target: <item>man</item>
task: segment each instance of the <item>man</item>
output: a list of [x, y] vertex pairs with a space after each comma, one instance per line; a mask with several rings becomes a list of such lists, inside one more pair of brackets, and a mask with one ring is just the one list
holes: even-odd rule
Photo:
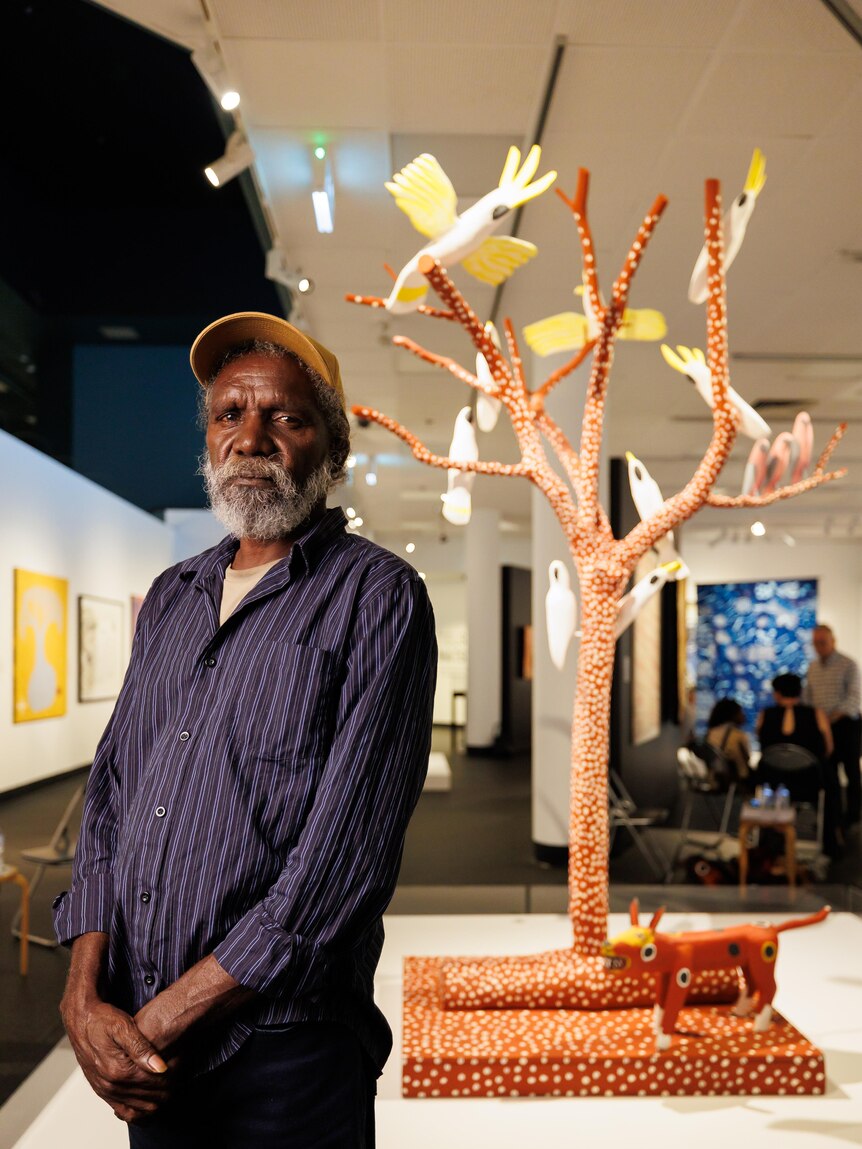
[[805, 702], [825, 711], [831, 726], [834, 748], [829, 765], [836, 792], [841, 793], [837, 783], [837, 766], [842, 762], [847, 779], [845, 823], [849, 826], [859, 822], [862, 802], [862, 788], [860, 784], [860, 751], [862, 747], [862, 719], [860, 715], [860, 674], [858, 664], [852, 659], [836, 650], [834, 633], [829, 626], [818, 623], [813, 632], [813, 644], [818, 660], [808, 665], [803, 698]]
[[202, 331], [191, 351], [192, 368], [202, 387], [207, 449], [201, 466], [214, 512], [231, 533], [220, 545], [165, 572], [154, 583], [140, 613], [127, 677], [93, 763], [71, 888], [55, 902], [57, 938], [73, 950], [61, 1014], [88, 1082], [129, 1126], [132, 1147], [353, 1147], [373, 1145], [373, 1083], [391, 1047], [391, 1032], [372, 999], [372, 983], [383, 940], [381, 916], [393, 893], [407, 821], [421, 791], [429, 749], [436, 653], [433, 620], [424, 585], [411, 566], [359, 536], [347, 536], [341, 509], [326, 510], [326, 491], [342, 477], [350, 442], [338, 364], [330, 352], [282, 320], [254, 312], [223, 318]]

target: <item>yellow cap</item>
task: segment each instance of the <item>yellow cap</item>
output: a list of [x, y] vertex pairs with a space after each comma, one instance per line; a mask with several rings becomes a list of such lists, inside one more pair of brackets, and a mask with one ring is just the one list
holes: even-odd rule
[[279, 317], [260, 312], [241, 312], [222, 317], [210, 324], [196, 337], [190, 352], [191, 367], [199, 383], [205, 387], [219, 363], [230, 350], [244, 343], [256, 340], [270, 342], [296, 354], [303, 363], [317, 373], [337, 393], [343, 408], [345, 401], [338, 360], [335, 355], [322, 345]]

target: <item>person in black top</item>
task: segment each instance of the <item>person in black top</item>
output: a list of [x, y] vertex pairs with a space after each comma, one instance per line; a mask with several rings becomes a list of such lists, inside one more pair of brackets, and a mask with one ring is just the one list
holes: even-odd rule
[[824, 849], [834, 857], [841, 851], [837, 833], [835, 794], [831, 793], [825, 768], [833, 748], [831, 727], [825, 712], [801, 702], [802, 680], [795, 674], [785, 673], [777, 676], [772, 682], [775, 705], [764, 709], [758, 716], [756, 727], [762, 751], [775, 744], [790, 743], [806, 749], [817, 758], [820, 768], [814, 771], [780, 777], [761, 764], [756, 774], [774, 786], [782, 782], [787, 785], [794, 800], [816, 803], [819, 790], [825, 787]]

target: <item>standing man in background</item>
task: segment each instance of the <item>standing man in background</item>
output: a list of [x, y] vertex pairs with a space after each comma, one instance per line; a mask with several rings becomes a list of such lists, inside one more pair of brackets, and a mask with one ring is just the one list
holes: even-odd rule
[[860, 784], [860, 753], [862, 749], [862, 719], [860, 715], [860, 673], [858, 664], [852, 659], [836, 650], [834, 633], [828, 625], [818, 623], [813, 630], [813, 645], [818, 658], [808, 666], [802, 701], [825, 711], [831, 725], [834, 749], [828, 765], [837, 791], [837, 771], [839, 762], [843, 764], [847, 779], [845, 825], [852, 826], [860, 821], [860, 807], [862, 803], [862, 788]]

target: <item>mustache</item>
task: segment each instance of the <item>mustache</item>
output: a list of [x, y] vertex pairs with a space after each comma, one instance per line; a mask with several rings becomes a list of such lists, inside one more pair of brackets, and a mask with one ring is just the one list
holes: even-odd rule
[[277, 480], [287, 475], [287, 471], [282, 464], [270, 459], [259, 457], [251, 457], [247, 459], [229, 459], [219, 465], [213, 465], [212, 469], [214, 476], [221, 480], [225, 480], [233, 478], [267, 478]]

